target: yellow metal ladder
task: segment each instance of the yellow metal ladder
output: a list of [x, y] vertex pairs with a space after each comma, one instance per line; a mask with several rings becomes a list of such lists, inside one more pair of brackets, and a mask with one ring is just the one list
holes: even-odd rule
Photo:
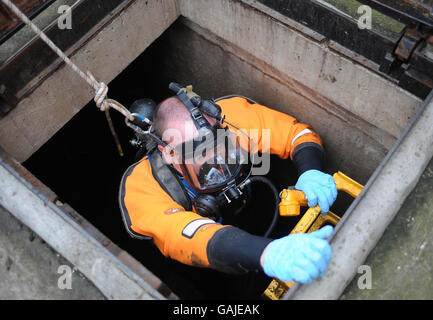
[[[325, 215], [320, 214], [320, 210], [319, 206], [308, 209], [304, 215], [290, 233], [291, 234], [302, 233], [309, 233], [317, 230], [326, 225], [331, 225], [335, 226], [339, 221], [340, 217], [330, 211]], [[291, 189], [285, 189], [279, 194], [282, 200], [280, 204], [280, 216], [296, 216], [300, 214], [300, 207], [308, 205], [305, 195], [300, 191]], [[338, 191], [342, 191], [355, 198], [359, 195], [363, 188], [364, 187], [341, 172], [337, 172], [333, 176], [335, 182], [337, 186]], [[264, 298], [272, 300], [281, 300], [290, 288], [294, 285], [295, 281], [287, 282], [281, 281], [274, 278], [267, 288], [263, 293]]]

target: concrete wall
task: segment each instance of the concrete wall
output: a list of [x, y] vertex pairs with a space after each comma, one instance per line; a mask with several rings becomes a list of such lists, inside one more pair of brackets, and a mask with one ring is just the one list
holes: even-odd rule
[[[40, 147], [94, 97], [94, 92], [86, 83], [67, 67], [63, 66], [48, 78], [28, 97], [20, 102], [18, 106], [0, 121], [0, 145], [11, 155], [21, 162], [25, 160]], [[135, 2], [107, 25], [101, 32], [94, 37], [73, 56], [72, 59], [83, 71], [90, 70], [98, 80], [108, 83], [113, 79], [151, 43], [179, 16], [179, 12], [176, 0], [148, 0]]]
[[163, 37], [166, 43], [164, 59], [161, 64], [161, 75], [165, 78], [165, 82], [174, 81], [184, 84], [192, 84], [195, 90], [203, 96], [215, 98], [231, 94], [238, 94], [247, 96], [269, 107], [295, 116], [298, 120], [312, 125], [324, 140], [327, 156], [328, 170], [331, 172], [342, 171], [364, 184], [396, 139], [386, 131], [375, 126], [332, 101], [321, 95], [272, 66], [262, 61], [243, 49], [218, 37], [187, 19], [183, 19]]
[[252, 0], [201, 0], [197, 1], [179, 0], [181, 14], [205, 29], [246, 51], [262, 61], [273, 67], [283, 74], [297, 81], [375, 126], [384, 130], [395, 138], [399, 137], [401, 133], [422, 102], [419, 99], [394, 85], [385, 79], [331, 50], [321, 36], [302, 26], [290, 19]]
[[[264, 64], [276, 70], [280, 75], [296, 81], [311, 90], [307, 95], [305, 90], [299, 94], [310, 100], [316, 93], [321, 96], [319, 106], [327, 112], [338, 113], [341, 107], [354, 115], [353, 119], [358, 118], [372, 125], [367, 133], [388, 149], [394, 139], [398, 137], [420, 104], [420, 100], [370, 71], [333, 51], [320, 35], [268, 8], [252, 0], [151, 0], [137, 1], [117, 17], [73, 56], [73, 60], [84, 70], [90, 70], [99, 80], [110, 82], [181, 14], [201, 27], [251, 56], [259, 68]], [[20, 161], [24, 161], [57, 131], [93, 97], [92, 89], [68, 68], [62, 67], [45, 81], [29, 97], [25, 99], [6, 117], [0, 120], [0, 145], [10, 154]], [[376, 133], [383, 129], [387, 134]], [[329, 103], [335, 107], [328, 108]]]

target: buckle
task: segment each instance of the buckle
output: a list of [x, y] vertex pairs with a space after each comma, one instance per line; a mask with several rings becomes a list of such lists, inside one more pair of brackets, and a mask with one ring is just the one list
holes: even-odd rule
[[200, 110], [196, 107], [197, 108], [192, 109], [190, 113], [194, 120], [197, 120], [203, 117], [203, 116]]

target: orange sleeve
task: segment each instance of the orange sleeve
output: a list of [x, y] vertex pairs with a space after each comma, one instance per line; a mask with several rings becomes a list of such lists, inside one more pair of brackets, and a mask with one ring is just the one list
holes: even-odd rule
[[266, 152], [277, 155], [281, 158], [286, 159], [289, 157], [293, 160], [293, 151], [301, 144], [307, 142], [312, 142], [322, 146], [322, 141], [320, 137], [309, 125], [297, 122], [295, 118], [284, 113], [269, 108], [262, 105], [248, 102], [245, 98], [239, 97], [224, 99], [216, 103], [222, 107], [222, 114], [226, 116], [226, 120], [233, 124], [239, 128], [245, 130], [259, 151]]
[[160, 186], [153, 177], [149, 161], [146, 158], [133, 167], [124, 182], [124, 195], [121, 203], [129, 216], [132, 229], [139, 234], [152, 237], [154, 243], [165, 257], [169, 257], [185, 264], [204, 267], [210, 267], [206, 251], [207, 244], [216, 231], [226, 226], [216, 223], [210, 219], [206, 219], [194, 212], [187, 211], [173, 200]]

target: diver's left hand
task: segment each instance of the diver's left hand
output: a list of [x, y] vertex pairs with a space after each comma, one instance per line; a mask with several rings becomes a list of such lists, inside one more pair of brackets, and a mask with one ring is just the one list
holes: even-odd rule
[[308, 170], [302, 174], [299, 178], [295, 188], [304, 192], [306, 197], [308, 201], [308, 206], [313, 207], [318, 204], [321, 210], [321, 214], [326, 214], [336, 199], [338, 194], [336, 185], [332, 176], [324, 173], [318, 170]]

